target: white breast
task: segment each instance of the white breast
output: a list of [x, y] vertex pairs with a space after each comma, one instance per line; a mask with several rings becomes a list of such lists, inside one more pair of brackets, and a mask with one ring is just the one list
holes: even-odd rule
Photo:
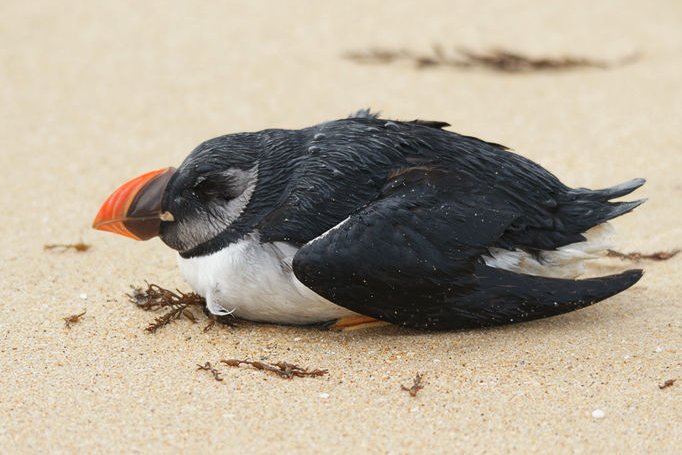
[[238, 317], [251, 320], [281, 323], [302, 324], [326, 321], [355, 314], [354, 312], [334, 304], [320, 296], [302, 284], [294, 275], [291, 266], [292, 260], [298, 249], [289, 244], [281, 242], [261, 244], [256, 234], [252, 235], [210, 255], [191, 258], [179, 257], [178, 262], [183, 276], [196, 292], [206, 298], [209, 311], [214, 314], [226, 314], [231, 313]]

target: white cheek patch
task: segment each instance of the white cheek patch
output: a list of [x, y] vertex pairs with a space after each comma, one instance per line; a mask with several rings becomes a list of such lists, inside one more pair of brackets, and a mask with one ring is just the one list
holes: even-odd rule
[[228, 177], [235, 179], [236, 185], [244, 188], [241, 194], [226, 204], [210, 204], [206, 206], [206, 212], [202, 212], [200, 216], [182, 220], [177, 222], [177, 234], [185, 246], [187, 251], [213, 238], [222, 232], [240, 216], [249, 203], [255, 190], [258, 179], [258, 165], [247, 171], [233, 169], [224, 173]]
[[585, 261], [602, 257], [610, 247], [609, 238], [614, 230], [610, 224], [604, 223], [589, 230], [585, 233], [586, 241], [570, 244], [551, 251], [542, 251], [536, 256], [521, 250], [512, 251], [499, 248], [489, 248], [489, 255], [483, 255], [484, 262], [489, 266], [513, 272], [544, 277], [574, 279], [584, 272]]

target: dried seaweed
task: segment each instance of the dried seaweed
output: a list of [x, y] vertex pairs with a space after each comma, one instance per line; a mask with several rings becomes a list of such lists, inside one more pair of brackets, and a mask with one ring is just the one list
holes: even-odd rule
[[197, 364], [197, 371], [202, 370], [208, 371], [212, 374], [214, 379], [217, 381], [223, 381], [223, 379], [220, 375], [220, 372], [212, 366], [210, 362], [206, 362], [203, 366], [199, 364]]
[[658, 386], [660, 390], [665, 389], [669, 387], [673, 386], [676, 381], [676, 379], [668, 379], [663, 383], [659, 385]]
[[249, 365], [256, 369], [271, 372], [282, 378], [291, 379], [294, 377], [319, 377], [327, 374], [328, 370], [324, 369], [324, 370], [319, 369], [309, 370], [296, 365], [285, 362], [279, 362], [272, 364], [259, 361], [253, 361], [233, 359], [229, 359], [220, 361], [223, 363], [232, 367], [238, 367], [242, 364]]
[[212, 329], [215, 325], [216, 323], [216, 319], [212, 318], [209, 318], [208, 322], [204, 327], [202, 331], [205, 333], [206, 333]]
[[461, 48], [457, 48], [451, 51], [447, 51], [440, 45], [434, 45], [429, 53], [422, 53], [404, 49], [390, 50], [392, 49], [373, 48], [363, 51], [355, 51], [346, 53], [344, 58], [363, 64], [390, 64], [400, 62], [410, 62], [418, 69], [422, 69], [434, 67], [448, 67], [460, 69], [480, 68], [498, 72], [511, 73], [526, 73], [542, 71], [551, 71], [568, 70], [580, 68], [596, 68], [605, 69], [633, 62], [640, 57], [636, 54], [610, 62], [582, 57], [567, 56], [555, 57], [529, 57], [518, 52], [502, 49], [494, 49], [483, 52], [477, 52]]
[[133, 293], [127, 294], [131, 302], [140, 308], [146, 311], [156, 311], [160, 309], [167, 309], [166, 313], [158, 317], [145, 328], [147, 332], [152, 333], [173, 321], [183, 317], [195, 323], [197, 320], [194, 314], [189, 307], [195, 306], [200, 307], [205, 306], [205, 301], [202, 297], [195, 293], [184, 293], [178, 290], [175, 292], [162, 288], [155, 284], [151, 284], [147, 283], [147, 289], [143, 289], [139, 287], [133, 287]]
[[87, 310], [85, 310], [81, 313], [72, 315], [62, 318], [65, 322], [65, 327], [70, 329], [72, 325], [81, 321], [82, 317], [86, 314]]
[[516, 73], [551, 70], [563, 70], [579, 68], [598, 68], [605, 69], [612, 65], [603, 61], [595, 60], [582, 57], [576, 57], [566, 56], [553, 58], [549, 57], [532, 58], [516, 52], [501, 50], [495, 50], [482, 53], [478, 53], [462, 50], [461, 52], [470, 66], [478, 66], [496, 70], [496, 71]]
[[211, 330], [217, 323], [231, 327], [235, 327], [238, 325], [234, 322], [238, 319], [231, 314], [223, 315], [217, 315], [211, 314], [204, 306], [204, 312], [208, 319], [208, 323], [204, 327], [202, 331], [205, 333]]
[[424, 388], [423, 381], [423, 374], [417, 373], [414, 379], [411, 387], [407, 387], [401, 384], [401, 390], [407, 391], [412, 397], [416, 397], [417, 393]]
[[47, 244], [43, 246], [43, 251], [48, 251], [52, 250], [61, 251], [73, 250], [77, 252], [84, 252], [88, 251], [91, 247], [91, 245], [81, 242], [70, 244]]
[[648, 254], [637, 252], [623, 253], [618, 251], [612, 250], [608, 250], [607, 256], [611, 257], [615, 257], [624, 260], [628, 260], [638, 262], [642, 260], [663, 261], [669, 260], [677, 255], [681, 250], [679, 249], [669, 251], [661, 251]]

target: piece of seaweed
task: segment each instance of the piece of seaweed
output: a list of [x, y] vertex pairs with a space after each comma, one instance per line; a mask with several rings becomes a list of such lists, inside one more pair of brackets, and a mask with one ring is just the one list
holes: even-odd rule
[[424, 388], [423, 381], [423, 375], [418, 372], [413, 380], [413, 383], [411, 387], [407, 387], [401, 384], [401, 390], [407, 391], [411, 397], [416, 397], [418, 392]]
[[328, 374], [328, 370], [324, 369], [318, 369], [310, 370], [297, 365], [284, 362], [279, 362], [272, 364], [259, 361], [255, 361], [232, 359], [225, 360], [221, 360], [222, 363], [232, 367], [238, 367], [242, 364], [249, 365], [256, 369], [273, 373], [282, 378], [287, 379], [291, 379], [295, 377], [318, 377]]
[[73, 250], [77, 252], [84, 252], [88, 251], [91, 247], [91, 245], [81, 242], [70, 244], [46, 244], [43, 246], [43, 250], [46, 251], [54, 250], [61, 251]]
[[638, 252], [623, 253], [618, 251], [609, 249], [607, 252], [607, 256], [611, 257], [615, 257], [624, 260], [628, 260], [638, 262], [642, 260], [663, 261], [669, 260], [679, 254], [681, 250], [677, 249], [670, 251], [660, 251], [648, 254], [644, 253]]
[[568, 70], [580, 68], [594, 68], [605, 69], [633, 62], [638, 59], [640, 55], [635, 54], [610, 62], [582, 57], [569, 56], [551, 57], [530, 57], [519, 52], [503, 49], [493, 49], [486, 51], [478, 52], [462, 48], [457, 48], [452, 51], [446, 51], [442, 45], [434, 45], [430, 52], [420, 52], [404, 49], [371, 48], [367, 50], [347, 52], [344, 57], [357, 63], [366, 64], [390, 64], [398, 62], [408, 62], [413, 64], [415, 68], [420, 69], [435, 67], [447, 67], [463, 69], [481, 68], [497, 72], [512, 73], [526, 73], [542, 71], [551, 71]]
[[177, 290], [174, 292], [154, 284], [147, 283], [147, 288], [143, 289], [140, 287], [132, 287], [132, 293], [127, 295], [132, 303], [138, 307], [146, 311], [156, 311], [160, 309], [168, 309], [165, 313], [158, 317], [145, 328], [147, 332], [152, 333], [174, 321], [184, 316], [187, 319], [196, 324], [197, 318], [189, 307], [201, 307], [205, 306], [205, 300], [200, 296], [193, 292], [187, 293]]
[[199, 364], [197, 364], [197, 371], [202, 370], [208, 371], [212, 374], [213, 378], [217, 381], [223, 381], [223, 379], [220, 375], [220, 372], [212, 366], [210, 362], [206, 362], [203, 366]]
[[86, 314], [87, 310], [84, 310], [83, 312], [65, 317], [63, 319], [65, 322], [65, 327], [70, 329], [72, 325], [81, 321], [82, 317]]
[[676, 379], [668, 379], [663, 383], [658, 386], [660, 390], [670, 387], [672, 387], [676, 381]]

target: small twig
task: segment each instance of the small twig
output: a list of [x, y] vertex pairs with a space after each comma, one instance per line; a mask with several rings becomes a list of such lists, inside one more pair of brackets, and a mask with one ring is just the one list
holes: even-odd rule
[[641, 260], [663, 261], [668, 260], [676, 256], [682, 250], [678, 249], [670, 251], [662, 251], [656, 252], [649, 254], [645, 254], [640, 252], [636, 252], [624, 253], [617, 251], [608, 249], [607, 252], [607, 256], [611, 257], [615, 257], [624, 260], [628, 260], [637, 262]]
[[75, 314], [67, 317], [62, 318], [65, 322], [65, 327], [70, 329], [72, 325], [81, 321], [81, 318], [86, 314], [87, 310], [84, 310], [83, 312], [79, 314]]
[[269, 364], [264, 362], [233, 359], [229, 359], [220, 361], [223, 363], [232, 367], [238, 367], [242, 364], [246, 364], [251, 366], [256, 369], [271, 372], [285, 379], [291, 379], [294, 377], [317, 377], [322, 376], [328, 373], [327, 369], [322, 370], [318, 369], [310, 370], [285, 362], [278, 362], [274, 364]]
[[663, 384], [659, 384], [658, 386], [660, 390], [673, 386], [676, 381], [676, 379], [667, 379]]
[[71, 244], [47, 244], [43, 246], [44, 251], [52, 250], [65, 251], [70, 249], [79, 252], [85, 252], [91, 248], [91, 245], [81, 242]]
[[413, 381], [413, 385], [409, 388], [401, 384], [401, 389], [408, 392], [412, 397], [416, 397], [417, 393], [424, 387], [422, 380], [424, 375], [417, 373]]
[[197, 364], [197, 371], [202, 370], [209, 371], [213, 376], [216, 381], [223, 381], [223, 379], [220, 375], [220, 372], [213, 367], [212, 366], [210, 362], [206, 362], [203, 366], [199, 364]]

